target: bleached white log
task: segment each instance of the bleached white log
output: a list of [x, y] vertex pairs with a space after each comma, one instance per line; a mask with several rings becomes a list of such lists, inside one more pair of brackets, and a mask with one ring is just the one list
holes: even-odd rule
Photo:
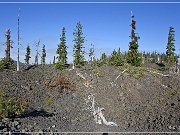
[[113, 82], [111, 82], [112, 87], [113, 85], [118, 78], [126, 71], [128, 70], [126, 68], [122, 73], [117, 76]]
[[166, 77], [171, 76], [169, 75], [165, 75], [161, 73], [156, 72], [149, 70], [147, 70], [151, 73], [156, 74]]
[[[89, 111], [93, 114], [95, 122], [99, 124], [102, 124], [102, 122], [106, 125], [113, 126], [117, 126], [117, 124], [113, 122], [107, 122], [107, 121], [104, 116], [102, 112], [103, 109], [104, 111], [104, 108], [96, 107], [95, 106], [95, 99], [94, 95], [90, 94], [90, 96], [89, 94], [86, 100], [85, 98], [86, 105], [89, 107], [86, 109], [91, 110]], [[76, 75], [77, 75], [85, 80], [87, 79], [82, 75], [82, 74], [77, 71], [76, 70]], [[88, 88], [90, 87], [91, 89], [91, 85], [83, 84]], [[125, 72], [124, 70], [123, 74]], [[91, 103], [90, 104], [90, 105], [87, 104]]]
[[77, 75], [85, 80], [86, 79], [80, 72], [79, 74], [77, 70], [76, 73]]
[[100, 107], [95, 108], [95, 99], [93, 95], [89, 95], [88, 98], [89, 102], [91, 102], [91, 107], [89, 107], [89, 108], [92, 113], [94, 117], [95, 122], [99, 124], [105, 123], [103, 124], [107, 125], [112, 126], [117, 126], [117, 124], [113, 122], [108, 122], [105, 118], [102, 112], [103, 109], [104, 111], [104, 108], [100, 108]]

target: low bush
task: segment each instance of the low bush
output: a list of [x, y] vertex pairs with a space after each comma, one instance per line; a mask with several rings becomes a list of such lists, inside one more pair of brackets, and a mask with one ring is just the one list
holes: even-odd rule
[[4, 57], [3, 59], [0, 60], [0, 70], [9, 69], [14, 69], [15, 68], [12, 58], [10, 61], [6, 61]]
[[24, 100], [20, 100], [14, 101], [16, 100], [9, 95], [4, 92], [5, 91], [0, 90], [0, 121], [3, 118], [9, 117], [18, 116], [22, 114], [26, 111], [27, 107], [27, 102]]
[[45, 100], [44, 98], [44, 103], [49, 106], [53, 104], [53, 102], [52, 98], [46, 98]]
[[118, 68], [122, 71], [126, 70], [126, 72], [130, 74], [128, 75], [133, 78], [138, 79], [142, 77], [143, 77], [143, 76], [147, 70], [145, 69], [147, 68], [140, 67], [132, 66], [128, 64], [125, 65], [121, 67]]
[[64, 76], [58, 76], [54, 78], [50, 81], [49, 82], [45, 82], [45, 83], [47, 86], [57, 88], [61, 90], [65, 88], [69, 90], [73, 90], [71, 91], [75, 90], [75, 86], [72, 84], [70, 82], [68, 78]]
[[65, 64], [58, 62], [60, 63], [54, 63], [56, 69], [63, 70], [69, 67], [69, 64]]

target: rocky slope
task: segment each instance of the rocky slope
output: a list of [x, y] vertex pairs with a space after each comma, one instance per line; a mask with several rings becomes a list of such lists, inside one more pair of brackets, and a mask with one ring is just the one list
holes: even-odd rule
[[[23, 99], [28, 101], [29, 105], [27, 113], [18, 118], [3, 119], [0, 123], [0, 132], [7, 132], [9, 131], [14, 132], [82, 132], [96, 132], [96, 134], [103, 134], [100, 132], [180, 132], [180, 74], [166, 74], [166, 75], [159, 73], [154, 69], [142, 68], [123, 67], [117, 68], [105, 65], [101, 67], [94, 67], [88, 66], [81, 69], [67, 70], [61, 72], [55, 69], [50, 65], [43, 66], [33, 67], [27, 70], [23, 70], [19, 72], [13, 71], [7, 71], [0, 72], [0, 88], [17, 99]], [[112, 122], [118, 126], [106, 125], [102, 119], [100, 125], [95, 119], [92, 109], [92, 104], [88, 98], [90, 95], [94, 97], [95, 103], [95, 108], [104, 108], [102, 113], [107, 122]]]

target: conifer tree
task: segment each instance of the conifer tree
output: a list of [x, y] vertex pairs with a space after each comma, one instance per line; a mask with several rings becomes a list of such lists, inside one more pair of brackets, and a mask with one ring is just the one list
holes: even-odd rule
[[175, 31], [173, 27], [171, 27], [169, 28], [168, 41], [166, 50], [167, 60], [169, 65], [173, 65], [175, 62], [175, 51], [174, 53], [175, 49], [175, 44], [174, 46], [175, 42], [175, 37], [174, 33]]
[[138, 43], [138, 39], [140, 39], [140, 38], [138, 35], [137, 37], [135, 32], [136, 28], [136, 21], [134, 19], [134, 15], [132, 15], [131, 31], [131, 42], [129, 44], [129, 50], [127, 56], [127, 63], [131, 64], [133, 66], [140, 66], [142, 62], [141, 57], [138, 51], [138, 47], [139, 47]]
[[120, 47], [117, 52], [115, 62], [115, 66], [120, 66], [124, 65], [124, 61], [122, 55], [121, 57]]
[[73, 60], [75, 67], [79, 67], [84, 66], [85, 62], [84, 53], [82, 49], [84, 48], [83, 45], [85, 41], [85, 37], [83, 35], [83, 30], [82, 32], [83, 27], [80, 22], [78, 22], [76, 28], [75, 32], [73, 33], [74, 37], [74, 51], [73, 49], [74, 53], [74, 62]]
[[97, 66], [99, 67], [103, 65], [103, 64], [107, 64], [107, 55], [104, 53], [102, 53], [100, 60], [97, 60]]
[[121, 57], [120, 47], [116, 53], [116, 50], [114, 50], [110, 58], [110, 63], [111, 65], [120, 66], [124, 65], [124, 61], [122, 55]]
[[6, 48], [5, 52], [6, 56], [5, 57], [0, 63], [0, 67], [2, 67], [2, 69], [13, 69], [14, 67], [14, 63], [10, 56], [10, 51], [12, 47], [13, 49], [12, 44], [12, 43], [10, 39], [11, 36], [10, 35], [11, 32], [10, 29], [7, 29], [6, 34], [5, 32], [6, 40]]
[[65, 34], [66, 30], [65, 32], [65, 27], [62, 28], [62, 33], [60, 39], [60, 45], [59, 43], [56, 53], [59, 55], [57, 56], [58, 62], [56, 64], [56, 68], [60, 69], [61, 70], [65, 69], [67, 64], [67, 53], [66, 38]]
[[30, 52], [31, 50], [29, 44], [26, 49], [26, 52], [25, 59], [24, 59], [26, 64], [28, 65], [29, 63], [30, 57], [31, 59]]
[[45, 45], [44, 44], [42, 50], [41, 63], [43, 65], [45, 65], [46, 53]]
[[6, 46], [7, 46], [5, 51], [6, 55], [6, 62], [10, 62], [11, 59], [10, 54], [11, 42], [10, 37], [10, 33], [11, 33], [10, 29], [8, 29], [5, 34], [7, 42], [6, 40]]
[[107, 60], [107, 55], [104, 53], [102, 53], [101, 59], [105, 64]]
[[114, 64], [115, 62], [115, 61], [117, 53], [115, 49], [114, 50], [111, 55], [109, 62], [111, 65], [116, 65]]

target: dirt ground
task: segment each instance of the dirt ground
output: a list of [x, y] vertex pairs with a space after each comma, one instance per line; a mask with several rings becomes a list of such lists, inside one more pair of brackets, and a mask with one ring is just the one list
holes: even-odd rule
[[[19, 72], [6, 70], [0, 73], [0, 88], [17, 99], [26, 99], [29, 103], [29, 107], [27, 114], [20, 117], [3, 120], [0, 124], [0, 132], [37, 132], [41, 133], [50, 132], [89, 132], [88, 135], [91, 132], [95, 132], [95, 134], [100, 134], [110, 132], [180, 132], [180, 74], [172, 74], [162, 73], [155, 68], [150, 68], [142, 67], [138, 68], [125, 66], [121, 67], [115, 67], [107, 65], [100, 67], [87, 66], [80, 69], [68, 70], [61, 72], [57, 70], [51, 65], [47, 65], [43, 66], [33, 67], [28, 70], [23, 70]], [[99, 108], [103, 108], [102, 113], [107, 122], [112, 122], [118, 126], [106, 125], [101, 118], [101, 124], [98, 124], [92, 111], [89, 107], [87, 102], [89, 95], [93, 95], [95, 102], [95, 109]], [[18, 123], [15, 127], [13, 124], [14, 122]]]

